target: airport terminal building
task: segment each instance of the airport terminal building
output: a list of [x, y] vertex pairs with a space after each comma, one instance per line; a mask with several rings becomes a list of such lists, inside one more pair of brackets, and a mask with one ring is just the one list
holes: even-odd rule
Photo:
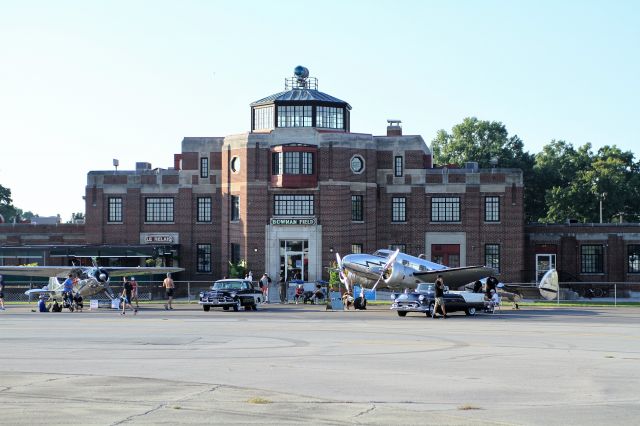
[[405, 135], [399, 120], [388, 120], [386, 134], [353, 133], [350, 129], [351, 104], [317, 89], [319, 84], [302, 69], [285, 81], [285, 90], [249, 104], [246, 133], [217, 137], [185, 137], [178, 153], [167, 159], [172, 168], [154, 168], [144, 161], [129, 171], [90, 171], [87, 175], [85, 224], [29, 225], [0, 223], [0, 264], [38, 263], [42, 265], [70, 264], [72, 258], [88, 263], [91, 256], [100, 257], [101, 264], [129, 266], [159, 265], [184, 267], [179, 280], [210, 281], [228, 275], [229, 261], [246, 260], [256, 279], [265, 271], [275, 278], [282, 274], [287, 280], [297, 276], [307, 281], [326, 279], [336, 253], [372, 252], [381, 248], [394, 248], [450, 266], [490, 265], [499, 271], [504, 282], [533, 282], [552, 266], [559, 270], [561, 281], [640, 281], [640, 224], [578, 224], [548, 225], [524, 223], [523, 177], [520, 169], [480, 169], [473, 161], [460, 168], [433, 164], [431, 150], [420, 135]]
[[308, 281], [328, 278], [327, 268], [335, 258], [335, 253], [370, 252], [390, 246], [452, 266], [487, 264], [499, 269], [505, 280], [520, 281], [524, 239], [522, 171], [499, 169], [480, 170], [474, 162], [463, 168], [433, 167], [431, 152], [421, 135], [404, 135], [399, 121], [389, 120], [385, 135], [350, 132], [350, 103], [318, 90], [317, 80], [301, 72], [286, 80], [284, 91], [259, 99], [248, 106], [250, 132], [220, 137], [185, 137], [179, 153], [174, 155], [172, 169], [155, 169], [143, 162], [133, 171], [89, 171], [86, 192], [86, 243], [103, 246], [164, 244], [160, 258], [166, 265], [177, 264], [186, 269], [184, 279], [217, 279], [227, 274], [229, 261], [246, 260], [255, 277], [264, 271], [290, 279], [296, 275]]

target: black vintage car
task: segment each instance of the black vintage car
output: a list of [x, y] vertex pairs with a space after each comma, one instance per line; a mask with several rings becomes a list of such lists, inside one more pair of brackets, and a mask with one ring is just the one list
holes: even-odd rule
[[[435, 304], [435, 291], [434, 284], [424, 284], [419, 284], [416, 291], [407, 293], [395, 293], [391, 296], [393, 301], [391, 309], [397, 311], [398, 315], [402, 317], [406, 316], [408, 312], [416, 312], [425, 314], [432, 317]], [[485, 305], [483, 293], [474, 293], [470, 291], [450, 291], [446, 290], [444, 295], [445, 307], [447, 314], [459, 311], [464, 311], [466, 315], [475, 315], [477, 311], [483, 310]]]
[[263, 295], [261, 291], [253, 287], [251, 281], [243, 279], [227, 279], [217, 281], [213, 284], [210, 290], [199, 293], [199, 302], [202, 306], [204, 311], [208, 311], [213, 307], [222, 307], [225, 311], [231, 308], [236, 311], [243, 307], [247, 310], [257, 310], [257, 305], [263, 301]]

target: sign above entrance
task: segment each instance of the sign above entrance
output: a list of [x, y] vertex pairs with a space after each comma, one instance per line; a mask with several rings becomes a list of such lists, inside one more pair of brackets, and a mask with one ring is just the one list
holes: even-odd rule
[[307, 226], [316, 224], [316, 218], [271, 218], [271, 225], [287, 225], [285, 226], [294, 225], [299, 225], [297, 226], [303, 225]]
[[177, 244], [179, 239], [179, 233], [141, 233], [140, 236], [141, 244]]

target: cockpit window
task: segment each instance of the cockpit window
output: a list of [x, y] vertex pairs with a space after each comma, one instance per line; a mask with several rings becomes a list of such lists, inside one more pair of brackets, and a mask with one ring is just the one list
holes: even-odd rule
[[377, 250], [379, 251], [374, 252], [373, 255], [378, 257], [382, 257], [384, 258], [388, 257], [388, 253], [385, 251]]

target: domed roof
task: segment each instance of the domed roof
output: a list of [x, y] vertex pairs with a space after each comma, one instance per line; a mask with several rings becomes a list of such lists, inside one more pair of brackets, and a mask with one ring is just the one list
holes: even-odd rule
[[280, 101], [289, 102], [305, 102], [310, 101], [334, 103], [344, 105], [350, 110], [351, 106], [346, 102], [320, 91], [313, 89], [297, 88], [277, 93], [251, 103], [252, 107], [269, 104]]

